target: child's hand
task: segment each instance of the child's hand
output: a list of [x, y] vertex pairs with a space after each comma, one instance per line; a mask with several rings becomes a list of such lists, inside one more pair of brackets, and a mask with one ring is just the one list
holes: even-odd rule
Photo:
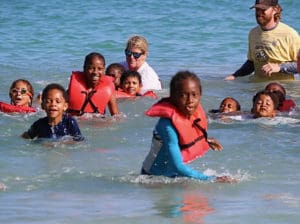
[[215, 138], [209, 137], [207, 140], [209, 145], [211, 148], [211, 149], [215, 150], [220, 151], [224, 148], [223, 147]]

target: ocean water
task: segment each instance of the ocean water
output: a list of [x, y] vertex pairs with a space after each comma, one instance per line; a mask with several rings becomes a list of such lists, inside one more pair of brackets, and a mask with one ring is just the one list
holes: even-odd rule
[[[208, 174], [229, 175], [239, 180], [236, 184], [211, 183], [183, 178], [172, 179], [160, 177], [147, 178], [139, 175], [142, 163], [149, 150], [153, 128], [157, 120], [143, 116], [143, 112], [156, 101], [151, 99], [141, 99], [136, 101], [120, 102], [119, 107], [125, 117], [120, 122], [110, 118], [102, 119], [79, 118], [80, 129], [87, 139], [86, 142], [72, 145], [62, 144], [48, 144], [41, 142], [23, 140], [20, 136], [33, 122], [45, 114], [41, 111], [32, 115], [9, 115], [0, 113], [0, 182], [3, 189], [0, 193], [0, 223], [172, 223], [300, 223], [300, 173], [300, 140], [299, 136], [300, 122], [299, 108], [288, 114], [282, 114], [273, 119], [241, 120], [236, 119], [228, 121], [209, 119], [209, 135], [217, 138], [225, 146], [222, 152], [211, 151], [190, 165]], [[248, 9], [255, 1], [237, 1], [225, 0], [201, 1], [192, 0], [182, 1], [115, 1], [35, 1], [1, 1], [0, 15], [0, 100], [9, 102], [8, 90], [12, 81], [19, 78], [25, 78], [31, 81], [37, 93], [47, 84], [57, 82], [67, 87], [71, 70], [81, 70], [85, 55], [93, 51], [101, 52], [105, 56], [107, 64], [124, 60], [124, 49], [126, 41], [133, 33], [146, 36], [150, 46], [148, 61], [161, 77], [165, 89], [156, 93], [161, 97], [167, 96], [170, 78], [179, 70], [188, 69], [197, 73], [202, 81], [203, 90], [202, 103], [206, 111], [217, 108], [223, 97], [232, 96], [239, 100], [243, 110], [250, 111], [252, 96], [267, 83], [250, 83], [246, 77], [233, 82], [224, 82], [223, 78], [234, 71], [246, 60], [248, 31], [256, 25], [253, 10]], [[300, 31], [299, 0], [281, 0], [284, 22]], [[282, 82], [287, 90], [287, 95], [300, 105], [300, 84], [298, 75], [295, 82]]]

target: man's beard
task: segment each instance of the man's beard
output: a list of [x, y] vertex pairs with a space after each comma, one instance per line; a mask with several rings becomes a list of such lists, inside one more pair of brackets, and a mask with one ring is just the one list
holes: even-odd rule
[[260, 17], [257, 15], [256, 16], [256, 20], [258, 24], [262, 27], [264, 27], [271, 22], [273, 18], [272, 19], [272, 15], [264, 15]]

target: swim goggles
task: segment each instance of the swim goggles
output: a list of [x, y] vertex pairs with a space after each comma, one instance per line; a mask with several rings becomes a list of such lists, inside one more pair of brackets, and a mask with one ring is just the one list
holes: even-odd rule
[[11, 93], [14, 94], [22, 93], [20, 94], [22, 95], [27, 95], [31, 97], [32, 97], [32, 95], [28, 90], [23, 88], [21, 89], [13, 88], [12, 90], [11, 88]]
[[134, 58], [137, 59], [142, 55], [145, 53], [143, 53], [133, 52], [127, 49], [125, 49], [125, 53], [126, 57], [131, 57], [132, 54]]

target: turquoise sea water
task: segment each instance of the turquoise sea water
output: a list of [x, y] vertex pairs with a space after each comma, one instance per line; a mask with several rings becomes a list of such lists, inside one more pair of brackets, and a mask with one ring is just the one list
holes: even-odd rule
[[[148, 178], [139, 175], [140, 167], [150, 147], [152, 130], [157, 120], [145, 117], [142, 113], [156, 101], [149, 99], [119, 103], [120, 110], [127, 116], [120, 122], [108, 119], [79, 119], [80, 128], [87, 139], [85, 143], [70, 145], [59, 144], [48, 146], [38, 142], [25, 141], [18, 136], [36, 120], [45, 114], [41, 111], [33, 115], [7, 115], [0, 112], [0, 135], [1, 139], [0, 180], [6, 187], [6, 191], [0, 191], [0, 223], [255, 223], [298, 223], [300, 218], [300, 173], [300, 142], [299, 138], [300, 116], [298, 111], [282, 115], [274, 119], [220, 121], [209, 119], [209, 135], [218, 138], [225, 148], [222, 152], [209, 152], [202, 158], [192, 163], [193, 167], [209, 174], [230, 175], [240, 180], [237, 184], [222, 184], [201, 182], [184, 178], [172, 179], [158, 177]], [[233, 82], [224, 82], [223, 78], [239, 67], [246, 60], [248, 31], [255, 25], [254, 11], [248, 9], [254, 1], [215, 0], [211, 1], [118, 1], [32, 1], [1, 1], [0, 15], [0, 101], [9, 101], [8, 90], [13, 79], [24, 78], [30, 80], [38, 93], [47, 83], [58, 82], [67, 87], [69, 77], [72, 70], [81, 70], [85, 55], [92, 51], [101, 52], [106, 58], [108, 64], [124, 60], [123, 50], [127, 39], [133, 34], [140, 34], [146, 37], [150, 45], [148, 61], [160, 76], [165, 88], [157, 94], [161, 97], [168, 95], [169, 80], [178, 70], [189, 69], [197, 73], [202, 80], [203, 90], [202, 104], [207, 111], [217, 107], [224, 97], [233, 96], [239, 100], [243, 110], [250, 110], [253, 94], [264, 87], [267, 83], [250, 83], [246, 77]], [[280, 1], [283, 8], [283, 21], [300, 31], [299, 0]], [[298, 76], [296, 82], [283, 82], [289, 96], [300, 106], [300, 85]]]

